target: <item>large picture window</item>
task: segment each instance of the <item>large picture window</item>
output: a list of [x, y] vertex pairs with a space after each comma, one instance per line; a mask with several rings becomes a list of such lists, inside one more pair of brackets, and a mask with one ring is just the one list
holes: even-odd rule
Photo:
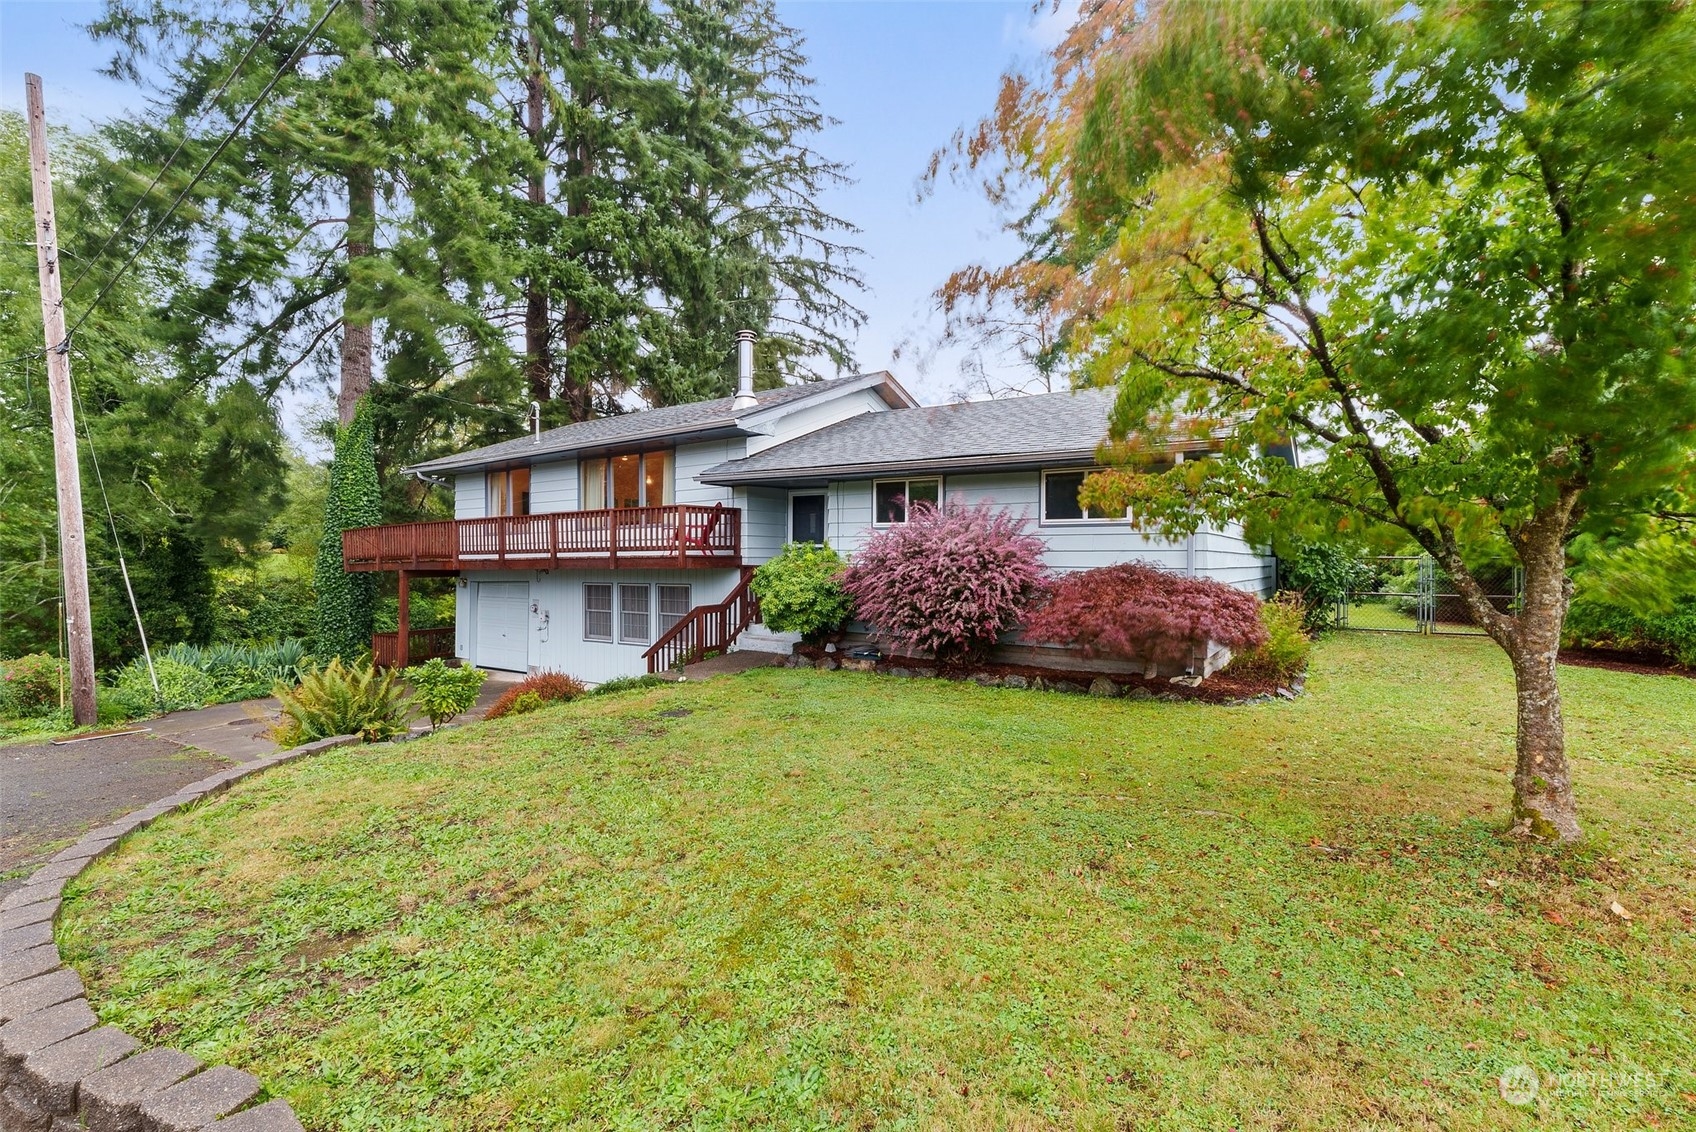
[[619, 592], [619, 639], [621, 643], [646, 644], [650, 642], [652, 635], [650, 588], [647, 584], [622, 584], [618, 586]]
[[939, 507], [941, 499], [941, 480], [936, 478], [881, 481], [874, 482], [874, 520], [877, 525], [887, 525], [907, 522], [913, 508], [924, 505]]
[[670, 505], [673, 501], [673, 455], [669, 450], [584, 459], [581, 463], [581, 507], [585, 510]]
[[611, 584], [584, 584], [584, 640], [609, 642], [613, 640], [613, 588]]

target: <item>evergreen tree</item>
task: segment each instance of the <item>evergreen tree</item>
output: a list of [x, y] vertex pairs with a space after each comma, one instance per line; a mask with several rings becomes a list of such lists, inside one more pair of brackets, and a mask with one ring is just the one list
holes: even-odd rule
[[488, 296], [508, 286], [513, 273], [503, 257], [504, 207], [485, 192], [485, 170], [510, 167], [509, 132], [492, 126], [497, 96], [488, 51], [501, 32], [495, 7], [477, 0], [352, 0], [327, 12], [323, 0], [297, 4], [205, 4], [184, 0], [138, 6], [112, 0], [92, 34], [116, 45], [111, 73], [140, 80], [144, 59], [160, 76], [151, 113], [114, 129], [131, 165], [156, 169], [184, 138], [183, 152], [143, 209], [162, 208], [227, 133], [235, 135], [170, 229], [176, 250], [193, 268], [169, 299], [170, 322], [181, 329], [176, 345], [187, 373], [206, 379], [238, 373], [271, 392], [305, 374], [335, 375], [340, 421], [345, 424], [376, 377], [376, 343], [385, 329], [399, 351], [443, 365], [506, 348], [481, 311]]
[[[168, 330], [153, 317], [152, 288], [175, 285], [181, 267], [165, 249], [146, 247], [128, 272], [118, 276], [140, 233], [132, 227], [108, 243], [125, 207], [120, 171], [99, 139], [55, 129], [51, 136], [56, 202], [66, 268], [87, 281], [67, 304], [70, 323], [80, 324], [71, 340], [97, 664], [106, 667], [126, 661], [139, 650], [139, 635], [124, 587], [113, 530], [123, 550], [143, 622], [153, 642], [204, 641], [211, 631], [205, 599], [212, 568], [239, 559], [261, 538], [281, 499], [281, 435], [271, 405], [239, 380], [211, 388], [183, 376], [173, 363]], [[0, 291], [0, 501], [0, 656], [57, 648], [60, 585], [54, 463], [38, 295], [33, 285]], [[0, 278], [34, 279], [33, 212], [24, 121], [14, 113], [0, 118]], [[91, 313], [88, 304], [109, 279], [113, 284]]]
[[371, 402], [363, 398], [356, 407], [352, 421], [339, 429], [330, 471], [323, 532], [314, 571], [314, 586], [318, 600], [317, 651], [322, 660], [336, 655], [350, 662], [370, 650], [376, 601], [376, 574], [345, 571], [343, 564], [342, 532], [350, 529], [376, 525], [382, 522], [381, 496], [376, 465]]

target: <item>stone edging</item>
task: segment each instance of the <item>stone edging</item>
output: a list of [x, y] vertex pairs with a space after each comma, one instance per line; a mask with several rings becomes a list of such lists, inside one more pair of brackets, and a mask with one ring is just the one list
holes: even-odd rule
[[101, 1026], [87, 1002], [81, 977], [63, 965], [52, 934], [65, 885], [131, 833], [164, 816], [220, 792], [249, 775], [317, 752], [362, 742], [359, 735], [343, 735], [282, 751], [212, 775], [86, 835], [53, 858], [0, 903], [0, 1132], [187, 1132], [208, 1127], [225, 1132], [301, 1132], [302, 1126], [286, 1102], [280, 1099], [247, 1108], [260, 1091], [260, 1082], [250, 1074], [227, 1066], [206, 1067], [188, 1053], [168, 1048], [142, 1050], [140, 1041], [114, 1026]]

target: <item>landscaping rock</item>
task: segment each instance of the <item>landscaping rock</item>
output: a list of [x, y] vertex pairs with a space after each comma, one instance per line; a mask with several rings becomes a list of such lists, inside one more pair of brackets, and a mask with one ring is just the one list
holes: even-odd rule
[[1194, 688], [1201, 685], [1203, 678], [1198, 675], [1178, 675], [1170, 678], [1170, 682], [1181, 686]]
[[56, 913], [60, 904], [59, 898], [55, 897], [0, 912], [0, 932], [13, 928], [23, 927], [29, 924], [52, 920]]
[[7, 1132], [48, 1132], [52, 1119], [52, 1115], [39, 1107], [20, 1086], [7, 1087], [0, 1097], [0, 1127]]
[[287, 1103], [281, 1100], [274, 1100], [218, 1121], [208, 1126], [209, 1132], [304, 1132], [304, 1128]]
[[107, 1026], [68, 1038], [27, 1057], [20, 1069], [20, 1078], [37, 1104], [52, 1115], [70, 1115], [76, 1112], [78, 1087], [82, 1079], [119, 1061], [140, 1047], [137, 1040], [116, 1027]]
[[142, 1052], [86, 1077], [80, 1088], [79, 1112], [90, 1132], [129, 1132], [140, 1125], [140, 1104], [187, 1077], [201, 1067], [199, 1060], [179, 1050], [161, 1048]]
[[1124, 691], [1124, 698], [1135, 700], [1150, 700], [1155, 698], [1155, 694], [1145, 686], [1139, 685], [1129, 685]]
[[1020, 689], [1025, 689], [1030, 686], [1030, 682], [1025, 676], [1015, 674], [1005, 677], [1002, 682], [1004, 687]]
[[1048, 690], [1059, 692], [1077, 694], [1085, 693], [1086, 689], [1082, 684], [1067, 680], [1058, 680], [1047, 683]]
[[62, 967], [56, 970], [0, 988], [0, 1023], [8, 1022], [73, 999], [83, 998], [85, 991], [81, 980], [75, 971]]
[[1279, 687], [1276, 691], [1277, 696], [1285, 700], [1293, 700], [1297, 698], [1298, 693], [1292, 689], [1287, 687]]
[[841, 667], [846, 670], [866, 672], [872, 672], [876, 670], [877, 660], [868, 658], [848, 658], [841, 661]]
[[13, 1068], [30, 1055], [55, 1043], [94, 1028], [99, 1023], [85, 1000], [79, 998], [57, 1004], [11, 1020], [0, 1026], [0, 1078], [9, 1079]]
[[107, 852], [116, 844], [116, 838], [99, 838], [93, 839], [86, 837], [50, 858], [51, 862], [74, 860], [86, 862]]
[[824, 671], [832, 671], [840, 668], [840, 663], [833, 657], [828, 657], [819, 658], [815, 665], [816, 669]]
[[192, 1076], [142, 1101], [139, 1110], [144, 1126], [162, 1132], [190, 1132], [238, 1109], [258, 1095], [261, 1084], [253, 1075], [227, 1066], [216, 1066]]
[[917, 676], [923, 678], [934, 678], [937, 674], [937, 670], [933, 667], [921, 667], [914, 670]]
[[972, 682], [987, 687], [1000, 687], [1002, 682], [1000, 677], [982, 672], [971, 677]]
[[1089, 695], [1100, 697], [1117, 697], [1120, 693], [1118, 686], [1111, 680], [1103, 676], [1098, 676], [1091, 683], [1088, 688]]
[[895, 677], [910, 678], [917, 674], [913, 669], [899, 666], [895, 666], [885, 670], [885, 674]]
[[6, 956], [44, 944], [52, 942], [52, 924], [46, 921], [40, 921], [11, 928], [0, 929], [0, 956]]
[[61, 958], [54, 944], [49, 943], [6, 956], [0, 967], [0, 987], [8, 986], [40, 975], [58, 968], [61, 964]]

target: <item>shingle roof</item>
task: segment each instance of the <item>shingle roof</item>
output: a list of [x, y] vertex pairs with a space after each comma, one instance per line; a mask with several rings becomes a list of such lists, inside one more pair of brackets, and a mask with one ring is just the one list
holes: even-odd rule
[[757, 391], [755, 408], [736, 411], [731, 397], [653, 409], [570, 424], [543, 432], [539, 438], [528, 436], [413, 465], [407, 472], [436, 472], [469, 470], [531, 460], [541, 456], [557, 456], [655, 440], [737, 435], [745, 432], [741, 422], [769, 410], [828, 393], [846, 392], [845, 385], [880, 387], [887, 400], [911, 402], [909, 397], [886, 371]]
[[719, 485], [849, 478], [886, 472], [1093, 463], [1097, 446], [1106, 438], [1114, 389], [1087, 390], [897, 410], [858, 416], [780, 444], [749, 457], [720, 464], [701, 474], [702, 481]]

